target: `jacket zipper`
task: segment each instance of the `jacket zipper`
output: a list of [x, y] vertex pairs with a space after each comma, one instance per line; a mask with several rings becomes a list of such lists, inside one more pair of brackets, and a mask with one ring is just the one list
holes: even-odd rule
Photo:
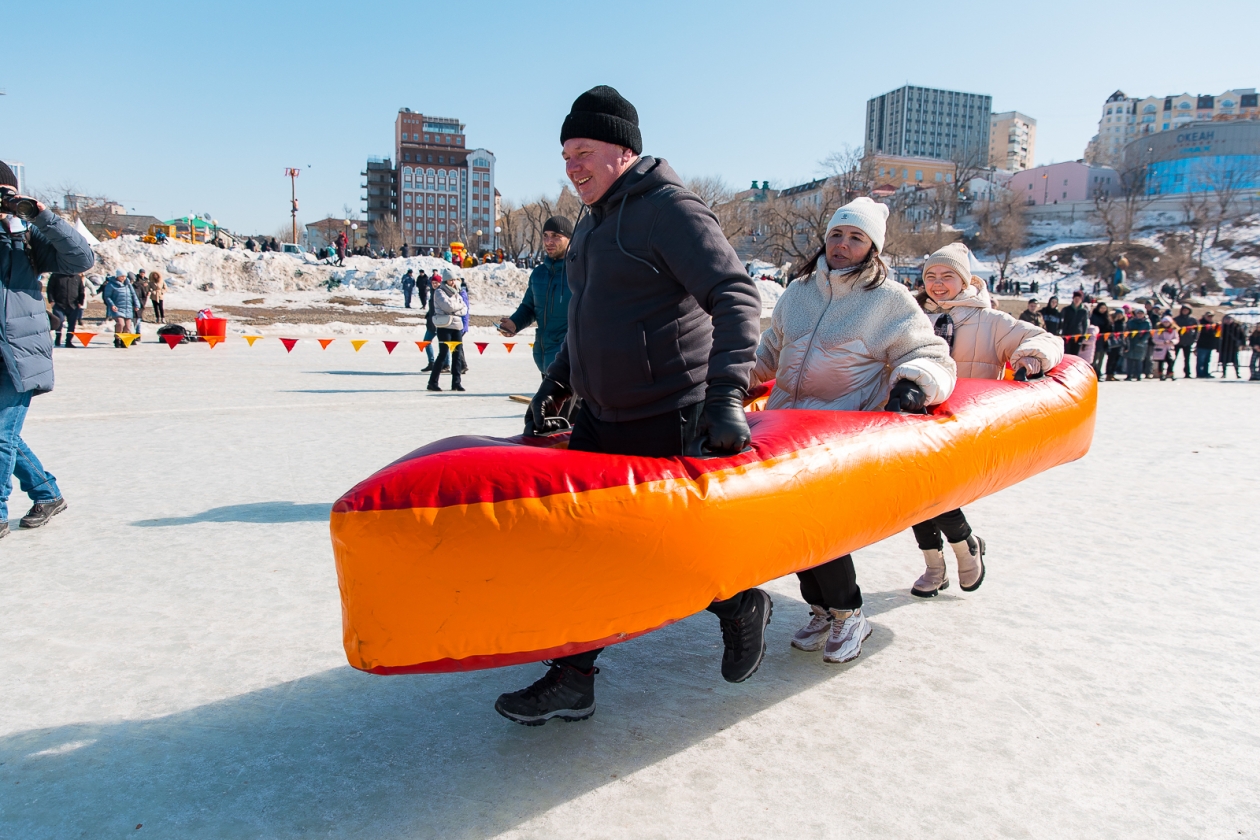
[[821, 324], [834, 298], [834, 288], [828, 275], [827, 280], [829, 296], [816, 325], [810, 336], [805, 353], [802, 359], [801, 368], [794, 388], [792, 408], [797, 408], [800, 387], [806, 371], [808, 358], [813, 346], [817, 331]]

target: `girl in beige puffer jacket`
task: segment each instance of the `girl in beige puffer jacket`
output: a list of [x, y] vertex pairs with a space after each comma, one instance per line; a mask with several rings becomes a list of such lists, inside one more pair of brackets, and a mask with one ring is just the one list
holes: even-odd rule
[[[830, 222], [824, 248], [790, 284], [775, 306], [771, 326], [762, 335], [750, 384], [776, 380], [766, 407], [871, 411], [894, 405], [911, 411], [943, 402], [953, 390], [956, 370], [945, 342], [933, 333], [930, 323], [903, 285], [887, 281], [887, 269], [878, 255], [883, 248], [887, 207], [861, 197], [836, 211]], [[794, 635], [791, 644], [800, 650], [823, 651], [824, 662], [839, 663], [855, 659], [871, 629], [861, 610], [862, 600], [851, 555], [845, 555], [799, 574], [802, 596], [811, 609], [811, 619]]]
[[[993, 308], [984, 281], [972, 274], [970, 253], [966, 246], [958, 242], [937, 250], [924, 264], [925, 292], [918, 297], [936, 332], [947, 342], [961, 378], [1002, 379], [1007, 363], [1032, 375], [1046, 372], [1063, 360], [1064, 341], [1039, 327]], [[949, 542], [957, 560], [959, 582], [963, 591], [975, 591], [983, 582], [985, 542], [973, 533], [961, 509], [954, 509], [913, 527], [916, 540], [925, 557], [926, 569], [912, 587], [913, 596], [932, 597], [950, 585], [945, 565], [943, 536]]]

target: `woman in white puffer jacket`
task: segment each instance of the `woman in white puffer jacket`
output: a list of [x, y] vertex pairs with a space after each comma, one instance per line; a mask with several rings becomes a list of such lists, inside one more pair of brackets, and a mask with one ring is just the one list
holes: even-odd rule
[[[937, 334], [947, 342], [960, 378], [1002, 379], [1007, 364], [1032, 376], [1049, 370], [1063, 360], [1064, 350], [1063, 340], [1028, 322], [1022, 321], [992, 307], [985, 282], [971, 273], [970, 251], [961, 243], [953, 243], [934, 252], [924, 264], [924, 291], [918, 297]], [[985, 572], [983, 539], [974, 535], [961, 509], [955, 509], [914, 526], [913, 531], [926, 560], [926, 569], [912, 587], [912, 595], [929, 598], [949, 586], [942, 536], [949, 542], [957, 561], [959, 584], [963, 591], [973, 591], [981, 585]]]
[[[888, 209], [868, 198], [859, 198], [836, 211], [830, 221], [824, 245], [815, 258], [804, 264], [775, 305], [771, 327], [762, 334], [751, 384], [776, 380], [766, 407], [870, 411], [879, 409], [914, 411], [943, 402], [953, 390], [956, 370], [945, 342], [937, 336], [912, 295], [899, 283], [887, 281], [887, 269], [881, 259]], [[805, 651], [823, 650], [826, 662], [839, 663], [855, 659], [871, 629], [861, 611], [862, 600], [850, 554], [798, 574], [802, 595], [812, 611], [809, 623], [795, 634], [791, 645]]]

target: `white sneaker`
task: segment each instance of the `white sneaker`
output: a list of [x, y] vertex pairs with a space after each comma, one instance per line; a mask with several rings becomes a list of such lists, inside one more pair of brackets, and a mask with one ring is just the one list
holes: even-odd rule
[[791, 641], [791, 646], [804, 651], [817, 651], [823, 647], [831, 631], [833, 622], [831, 614], [825, 609], [819, 606], [811, 605], [810, 607], [812, 614], [809, 622], [795, 633]]
[[828, 663], [838, 664], [851, 661], [860, 655], [863, 641], [871, 635], [872, 629], [860, 609], [851, 611], [831, 609], [833, 620], [830, 634], [825, 644], [823, 660]]

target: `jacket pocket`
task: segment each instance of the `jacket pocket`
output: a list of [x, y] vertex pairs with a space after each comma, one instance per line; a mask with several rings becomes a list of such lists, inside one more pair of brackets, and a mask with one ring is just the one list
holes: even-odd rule
[[641, 371], [645, 380], [649, 384], [654, 383], [654, 378], [648, 352], [647, 333], [643, 322], [637, 322], [636, 327], [638, 338]]

